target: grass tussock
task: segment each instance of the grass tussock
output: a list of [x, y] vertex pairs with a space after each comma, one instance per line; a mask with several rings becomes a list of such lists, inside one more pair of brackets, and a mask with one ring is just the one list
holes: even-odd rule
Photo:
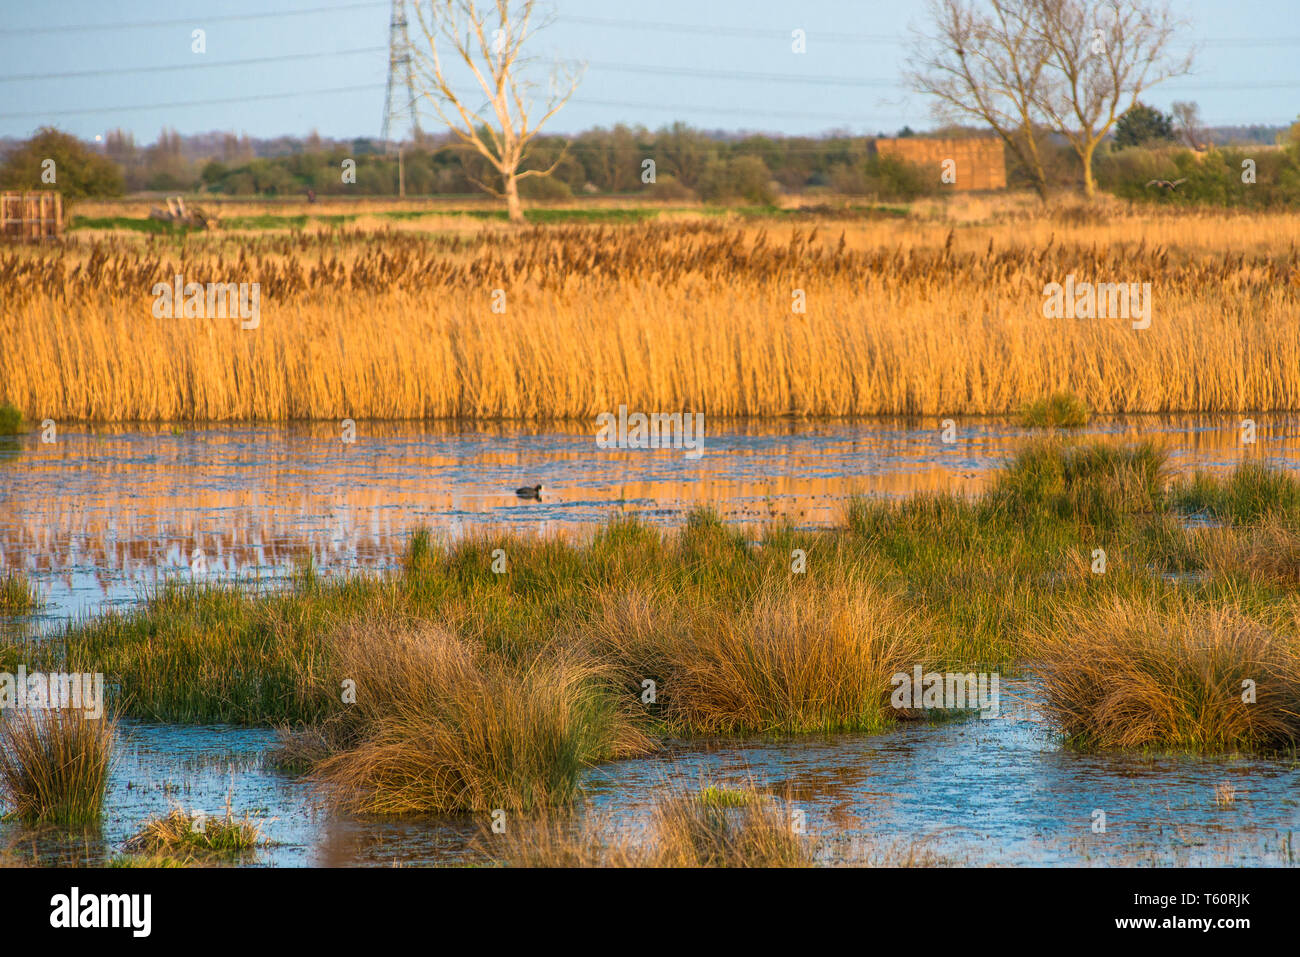
[[15, 614], [29, 613], [37, 608], [40, 603], [39, 594], [35, 586], [24, 576], [15, 572], [0, 573], [0, 613]]
[[721, 802], [702, 799], [699, 795], [678, 795], [660, 804], [654, 817], [657, 842], [655, 859], [658, 866], [677, 867], [796, 867], [812, 865], [811, 847], [805, 837], [795, 831], [791, 813], [787, 805], [768, 796], [754, 793], [741, 802]]
[[49, 709], [0, 712], [0, 796], [19, 819], [31, 824], [53, 824], [63, 826], [83, 826], [100, 821], [116, 737], [115, 724], [106, 720], [91, 720], [78, 710]]
[[708, 785], [701, 789], [697, 799], [703, 803], [717, 808], [740, 807], [747, 805], [753, 800], [752, 791]]
[[1300, 522], [1300, 476], [1256, 462], [1245, 462], [1225, 475], [1200, 471], [1175, 487], [1171, 496], [1175, 505], [1189, 511], [1200, 511], [1222, 521], [1244, 524], [1255, 524], [1271, 520]]
[[171, 582], [161, 587], [140, 611], [126, 614], [107, 613], [85, 628], [73, 626], [66, 636], [67, 662], [72, 670], [114, 674], [120, 686], [119, 701], [134, 718], [185, 723], [300, 723], [322, 717], [336, 698], [317, 695], [310, 677], [322, 669], [325, 650], [319, 637], [330, 620], [350, 608], [348, 585], [325, 592], [318, 579], [300, 574], [291, 594], [258, 595], [218, 586], [190, 586]]
[[1104, 443], [1069, 444], [1057, 439], [1045, 439], [1028, 444], [998, 476], [991, 493], [993, 500], [1013, 513], [1024, 516], [1040, 513], [1088, 526], [1115, 527], [1136, 515], [1152, 514], [1161, 508], [1166, 484], [1166, 453], [1151, 443], [1119, 445]]
[[1044, 399], [1039, 399], [1023, 407], [1020, 412], [1020, 420], [1024, 426], [1032, 428], [1079, 428], [1088, 424], [1092, 415], [1084, 402], [1072, 393], [1064, 392], [1057, 392]]
[[534, 808], [567, 804], [575, 797], [580, 773], [593, 763], [646, 751], [651, 743], [601, 691], [602, 669], [597, 664], [562, 656], [515, 665], [494, 654], [478, 651], [453, 633], [428, 625], [383, 624], [351, 628], [337, 636], [337, 673], [357, 680], [356, 703], [342, 712], [330, 736], [347, 746], [316, 764], [315, 775], [332, 784], [351, 807], [363, 813], [388, 814]]
[[775, 583], [761, 589], [744, 611], [722, 615], [705, 611], [686, 623], [674, 617], [644, 593], [628, 592], [610, 599], [591, 632], [599, 654], [618, 663], [629, 688], [641, 688], [646, 678], [655, 682], [658, 716], [671, 728], [699, 734], [729, 734], [880, 729], [892, 720], [888, 703], [891, 675], [929, 660], [921, 626], [900, 599], [875, 587], [850, 580], [823, 589]]
[[1207, 529], [1196, 533], [1193, 540], [1205, 569], [1226, 580], [1247, 581], [1293, 593], [1300, 591], [1300, 530], [1291, 522], [1275, 516], [1249, 528]]
[[1163, 604], [1151, 601], [1112, 602], [1068, 613], [1037, 642], [1035, 668], [1041, 678], [1046, 714], [1066, 737], [1082, 747], [1131, 749], [1142, 748], [1183, 749], [1203, 752], [1294, 748], [1300, 733], [1300, 660], [1295, 629], [1262, 624], [1232, 607], [1208, 607], [1194, 601], [1172, 599]]
[[161, 866], [182, 866], [191, 861], [219, 857], [235, 857], [252, 852], [265, 843], [260, 826], [246, 814], [237, 819], [228, 805], [224, 817], [188, 813], [179, 807], [173, 808], [166, 816], [149, 820], [139, 831], [125, 842], [123, 849], [131, 856], [121, 866], [134, 859], [144, 861], [139, 866], [157, 866], [156, 861], [170, 862]]
[[805, 867], [814, 864], [814, 843], [807, 835], [796, 832], [789, 803], [750, 787], [741, 789], [707, 787], [698, 793], [674, 791], [658, 799], [644, 834], [619, 833], [600, 820], [578, 822], [550, 818], [521, 822], [502, 835], [480, 834], [479, 845], [497, 862], [512, 867], [653, 867], [680, 868], [751, 867]]

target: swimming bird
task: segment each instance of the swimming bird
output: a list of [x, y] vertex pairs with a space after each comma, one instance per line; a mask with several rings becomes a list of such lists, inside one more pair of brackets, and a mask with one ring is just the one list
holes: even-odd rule
[[521, 498], [526, 499], [533, 499], [540, 500], [543, 485], [538, 484], [534, 486], [527, 486], [516, 489], [516, 495]]
[[1186, 178], [1182, 178], [1172, 181], [1153, 179], [1146, 184], [1147, 189], [1153, 186], [1166, 190], [1175, 191], [1179, 185], [1186, 182]]

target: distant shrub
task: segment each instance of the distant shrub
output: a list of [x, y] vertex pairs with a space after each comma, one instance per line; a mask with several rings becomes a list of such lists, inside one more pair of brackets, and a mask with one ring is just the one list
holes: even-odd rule
[[765, 163], [757, 156], [738, 156], [728, 160], [716, 159], [707, 165], [701, 178], [698, 190], [700, 198], [714, 203], [742, 201], [756, 205], [771, 205], [776, 197], [771, 185], [771, 175]]
[[[10, 152], [0, 167], [0, 186], [25, 190], [56, 189], [69, 199], [122, 195], [126, 187], [122, 169], [106, 157], [100, 155], [74, 136], [51, 127], [44, 127], [34, 136]], [[46, 160], [53, 160], [56, 182], [48, 185], [42, 179]]]
[[1160, 111], [1139, 102], [1123, 114], [1117, 122], [1115, 128], [1115, 144], [1117, 148], [1139, 146], [1154, 141], [1170, 141], [1174, 139], [1173, 123], [1171, 118]]
[[2, 403], [0, 407], [0, 435], [13, 435], [18, 434], [22, 431], [23, 423], [23, 416], [20, 410], [8, 403]]
[[876, 155], [855, 163], [846, 162], [834, 164], [827, 174], [831, 186], [837, 192], [848, 195], [874, 195], [883, 199], [908, 200], [937, 193], [939, 180], [922, 167], [891, 156]]
[[564, 200], [573, 198], [573, 192], [569, 185], [562, 180], [552, 176], [531, 176], [519, 181], [519, 189], [521, 197], [525, 199], [546, 201], [551, 200]]
[[656, 182], [648, 185], [646, 189], [652, 197], [659, 200], [670, 201], [689, 201], [696, 198], [696, 194], [671, 174], [662, 174], [656, 176]]
[[1080, 398], [1068, 392], [1057, 392], [1046, 398], [1030, 403], [1021, 410], [1021, 420], [1023, 425], [1033, 428], [1075, 428], [1085, 426], [1090, 418], [1090, 411]]
[[[1098, 155], [1095, 168], [1099, 185], [1123, 198], [1180, 205], [1207, 205], [1242, 208], [1265, 208], [1300, 204], [1300, 156], [1295, 151], [1263, 147], [1212, 147], [1203, 153], [1181, 148], [1136, 147]], [[1152, 180], [1184, 180], [1174, 191], [1146, 185]], [[1246, 161], [1253, 163], [1254, 183], [1242, 181]]]

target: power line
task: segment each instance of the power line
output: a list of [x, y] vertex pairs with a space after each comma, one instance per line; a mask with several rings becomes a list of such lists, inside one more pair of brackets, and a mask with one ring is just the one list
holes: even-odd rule
[[189, 18], [125, 23], [110, 23], [0, 29], [0, 36], [13, 36], [149, 28], [169, 26], [199, 26], [211, 23], [246, 21], [321, 14], [360, 9], [370, 9], [387, 6], [387, 2], [377, 2], [370, 0], [370, 2], [358, 2], [347, 4], [264, 13], [215, 15], [200, 15]]
[[[839, 76], [816, 76], [738, 71], [721, 71], [622, 63], [588, 62], [588, 66], [601, 70], [659, 75], [687, 76], [713, 79], [878, 87], [890, 87], [898, 85], [896, 80]], [[336, 51], [279, 55], [217, 62], [199, 62], [187, 64], [96, 69], [61, 73], [27, 74], [0, 76], [0, 82], [39, 81], [98, 76], [162, 72], [207, 68], [233, 67], [293, 60], [319, 59], [337, 56], [384, 53], [389, 48], [377, 46]]]
[[1300, 80], [1275, 83], [1233, 84], [1214, 84], [1206, 86], [1183, 86], [1176, 83], [1162, 84], [1158, 87], [1150, 87], [1146, 92], [1153, 92], [1157, 90], [1170, 93], [1191, 92], [1260, 90], [1287, 89], [1300, 88]]
[[[703, 37], [728, 36], [770, 40], [776, 39], [790, 40], [792, 31], [786, 28], [774, 29], [731, 27], [708, 24], [700, 25], [645, 21], [633, 21], [610, 18], [558, 15], [556, 21], [630, 29], [685, 33]], [[892, 35], [836, 34], [826, 34], [814, 33], [809, 35], [820, 41], [861, 43], [866, 42], [899, 42], [904, 38]]]
[[384, 88], [385, 84], [368, 84], [368, 85], [268, 94], [252, 94], [244, 96], [130, 106], [102, 107], [55, 111], [33, 111], [0, 114], [0, 119], [38, 118], [49, 116], [64, 116], [192, 107], [300, 97], [358, 92]]
[[613, 106], [625, 108], [648, 109], [672, 112], [718, 113], [730, 115], [746, 115], [789, 118], [805, 118], [831, 120], [839, 122], [863, 122], [863, 117], [848, 117], [841, 114], [831, 114], [803, 111], [790, 111], [759, 109], [750, 109], [738, 107], [717, 108], [698, 104], [691, 106], [671, 104], [601, 100], [575, 97], [570, 101], [587, 105]]
[[[29, 36], [43, 34], [83, 33], [104, 30], [139, 30], [165, 26], [185, 26], [313, 16], [319, 13], [340, 13], [356, 10], [380, 9], [389, 5], [382, 0], [366, 0], [361, 2], [265, 13], [200, 14], [175, 20], [153, 20], [124, 23], [71, 23], [63, 26], [9, 27], [0, 30], [0, 36]], [[749, 27], [717, 25], [713, 23], [677, 23], [658, 21], [624, 20], [614, 17], [584, 17], [560, 14], [555, 21], [626, 30], [652, 30], [701, 36], [734, 36], [751, 39], [789, 39], [790, 31], [787, 27]], [[1213, 36], [1195, 41], [1209, 47], [1282, 47], [1300, 45], [1300, 36]], [[855, 34], [821, 33], [808, 34], [820, 43], [904, 43], [909, 37], [898, 34]]]
[[[386, 88], [386, 84], [366, 84], [345, 87], [198, 100], [123, 106], [84, 108], [71, 110], [0, 113], [0, 120], [23, 119], [184, 108], [268, 100], [365, 92]], [[806, 111], [751, 109], [740, 107], [712, 107], [700, 104], [688, 105], [646, 102], [634, 102], [574, 97], [570, 102], [582, 104], [676, 112], [792, 118], [806, 118], [830, 120], [841, 122], [864, 122], [864, 118]]]
[[241, 66], [257, 64], [364, 54], [372, 55], [385, 52], [388, 47], [376, 46], [335, 51], [278, 55], [217, 62], [199, 61], [185, 64], [133, 67], [108, 68], [61, 73], [27, 74], [0, 76], [0, 83], [7, 82], [62, 79], [97, 76], [118, 75]]
[[[889, 79], [766, 73], [753, 71], [725, 71], [626, 63], [588, 62], [587, 66], [600, 70], [656, 75], [697, 77], [706, 79], [815, 84], [890, 88], [899, 86], [901, 81]], [[0, 82], [38, 81], [112, 75], [119, 75], [242, 66], [285, 61], [315, 59], [353, 55], [373, 55], [387, 52], [387, 47], [376, 46], [335, 51], [289, 54], [216, 62], [198, 62], [187, 64], [96, 69], [63, 73], [0, 75]], [[1162, 85], [1162, 89], [1172, 92], [1187, 91], [1292, 89], [1300, 86], [1300, 80], [1269, 83], [1217, 84], [1184, 86], [1175, 81]]]
[[899, 81], [881, 79], [838, 76], [813, 76], [794, 74], [780, 74], [757, 72], [704, 70], [690, 68], [664, 67], [646, 65], [588, 62], [589, 66], [604, 70], [662, 75], [674, 75], [716, 79], [755, 81], [773, 81], [787, 83], [808, 83], [834, 85], [885, 87], [897, 86]]
[[[261, 94], [152, 104], [0, 113], [0, 119], [21, 119], [205, 106], [368, 91], [385, 85], [368, 84], [310, 90]], [[762, 80], [872, 86], [896, 86], [895, 82], [873, 79], [856, 80], [848, 77], [807, 77], [752, 73], [733, 73], [657, 67], [628, 64], [597, 64], [598, 68], [619, 71], [700, 76], [715, 79]], [[851, 119], [837, 114], [728, 107], [711, 107], [703, 104], [677, 105], [648, 102], [631, 102], [574, 97], [571, 102], [578, 103], [685, 112], [840, 119]], [[1217, 84], [1206, 86], [1165, 85], [1160, 88], [1171, 93], [1225, 90], [1267, 90], [1300, 88], [1300, 80], [1274, 83], [1242, 84]], [[383, 47], [369, 50], [338, 51], [341, 53], [382, 52]], [[22, 79], [18, 77], [0, 77], [0, 82]], [[84, 71], [98, 75], [106, 71]], [[318, 54], [302, 54], [303, 59]], [[222, 65], [237, 65], [233, 61]]]
[[1300, 44], [1300, 37], [1283, 37], [1279, 38], [1209, 38], [1196, 40], [1192, 42], [1208, 46], [1279, 46]]
[[[790, 39], [790, 30], [784, 27], [768, 29], [629, 20], [613, 18], [562, 15], [555, 17], [558, 21], [623, 29], [646, 30], [681, 33], [705, 37], [726, 36], [759, 39]], [[912, 38], [904, 35], [823, 33], [808, 30], [808, 39], [819, 42], [842, 43], [906, 43]], [[1195, 39], [1191, 42], [1209, 46], [1279, 46], [1300, 44], [1300, 37], [1274, 37], [1258, 38], [1242, 37], [1216, 38]]]
[[[120, 23], [101, 23], [0, 29], [0, 37], [201, 25], [209, 23], [253, 21], [381, 8], [390, 5], [384, 0], [366, 0], [359, 2], [272, 12], [241, 14], [198, 15], [186, 18]], [[759, 39], [790, 39], [790, 31], [787, 27], [773, 28], [737, 27], [712, 24], [691, 24], [570, 15], [558, 15], [555, 21], [620, 29], [645, 30], [682, 33], [705, 37], [726, 36]], [[1283, 46], [1300, 44], [1300, 37], [1211, 37], [1194, 41], [1205, 46]], [[820, 42], [843, 43], [899, 43], [908, 41], [908, 36], [893, 34], [852, 34], [811, 32], [809, 36]]]

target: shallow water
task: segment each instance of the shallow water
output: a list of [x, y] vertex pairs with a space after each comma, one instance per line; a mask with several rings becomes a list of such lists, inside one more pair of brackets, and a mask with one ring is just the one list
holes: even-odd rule
[[[138, 602], [146, 589], [169, 575], [191, 579], [193, 550], [202, 548], [209, 580], [280, 581], [306, 557], [327, 573], [392, 567], [414, 528], [425, 524], [450, 538], [490, 526], [537, 534], [586, 534], [619, 513], [635, 513], [658, 526], [678, 526], [692, 506], [712, 505], [729, 521], [755, 525], [778, 515], [806, 527], [835, 524], [851, 494], [906, 495], [918, 491], [976, 492], [1030, 433], [1005, 421], [962, 422], [953, 445], [942, 444], [938, 419], [825, 422], [727, 423], [708, 435], [703, 456], [693, 461], [680, 450], [599, 450], [586, 427], [481, 426], [465, 428], [415, 423], [362, 424], [351, 446], [328, 426], [92, 429], [66, 431], [50, 446], [30, 435], [0, 446], [0, 570], [21, 569], [35, 581], [46, 603], [34, 617], [0, 619], [7, 631], [50, 633], [70, 618]], [[822, 863], [1083, 864], [1293, 864], [1292, 832], [1300, 829], [1299, 768], [1291, 759], [1079, 754], [1062, 748], [1024, 704], [1010, 704], [1006, 690], [1001, 719], [903, 725], [885, 734], [681, 743], [649, 758], [597, 767], [586, 775], [584, 811], [610, 827], [641, 834], [665, 789], [755, 784], [791, 798], [806, 815]], [[96, 863], [111, 859], [145, 820], [178, 805], [212, 815], [251, 812], [273, 843], [244, 861], [260, 867], [468, 863], [482, 859], [473, 844], [481, 822], [466, 819], [366, 820], [336, 813], [311, 785], [275, 770], [266, 757], [278, 741], [273, 731], [217, 727], [177, 727], [124, 722], [102, 831], [70, 837], [0, 821], [0, 851], [49, 863]], [[1248, 455], [1300, 470], [1300, 417], [1260, 416], [1257, 445], [1240, 444], [1238, 417], [1130, 417], [1097, 421], [1084, 434], [1156, 439], [1169, 447], [1174, 469], [1229, 467]], [[519, 501], [512, 489], [539, 481], [546, 487], [542, 502]], [[1092, 830], [1096, 810], [1106, 812], [1106, 832]]]
[[[1083, 755], [1062, 749], [1009, 682], [1000, 718], [904, 725], [885, 734], [691, 743], [648, 758], [599, 766], [585, 776], [583, 813], [632, 837], [646, 832], [656, 797], [709, 784], [736, 787], [752, 784], [788, 798], [807, 815], [807, 830], [823, 864], [940, 863], [958, 865], [1293, 865], [1292, 835], [1300, 829], [1300, 766], [1293, 760], [1242, 757]], [[482, 822], [467, 818], [388, 821], [348, 817], [330, 810], [309, 784], [275, 771], [265, 757], [277, 741], [272, 731], [207, 727], [178, 728], [127, 723], [113, 776], [102, 833], [69, 839], [0, 822], [0, 848], [48, 863], [100, 863], [113, 857], [148, 816], [165, 814], [173, 805], [223, 816], [228, 796], [237, 816], [248, 810], [272, 844], [243, 860], [252, 866], [366, 866], [471, 863], [484, 859], [474, 843]], [[1096, 810], [1106, 813], [1105, 833], [1092, 830]]]
[[[47, 632], [68, 618], [137, 602], [145, 590], [167, 576], [264, 581], [281, 579], [308, 557], [325, 573], [392, 567], [414, 527], [425, 525], [450, 538], [487, 527], [539, 534], [584, 534], [625, 512], [662, 526], [680, 525], [687, 509], [708, 504], [732, 522], [757, 525], [778, 515], [804, 527], [838, 523], [847, 497], [859, 493], [900, 496], [919, 491], [975, 492], [1030, 433], [1002, 420], [959, 421], [954, 444], [941, 442], [939, 419], [874, 419], [850, 421], [711, 422], [701, 457], [691, 460], [683, 450], [600, 450], [591, 427], [582, 424], [454, 426], [435, 423], [361, 423], [352, 445], [331, 425], [205, 427], [174, 433], [167, 427], [67, 430], [48, 445], [32, 434], [0, 447], [0, 571], [22, 568], [37, 585], [46, 603], [26, 626]], [[1239, 417], [1157, 416], [1099, 419], [1084, 434], [1155, 439], [1169, 446], [1174, 468], [1230, 466], [1248, 454], [1300, 469], [1300, 417], [1259, 415], [1256, 445], [1241, 445]], [[515, 487], [542, 482], [542, 502], [519, 500]], [[206, 571], [193, 571], [197, 549]]]

